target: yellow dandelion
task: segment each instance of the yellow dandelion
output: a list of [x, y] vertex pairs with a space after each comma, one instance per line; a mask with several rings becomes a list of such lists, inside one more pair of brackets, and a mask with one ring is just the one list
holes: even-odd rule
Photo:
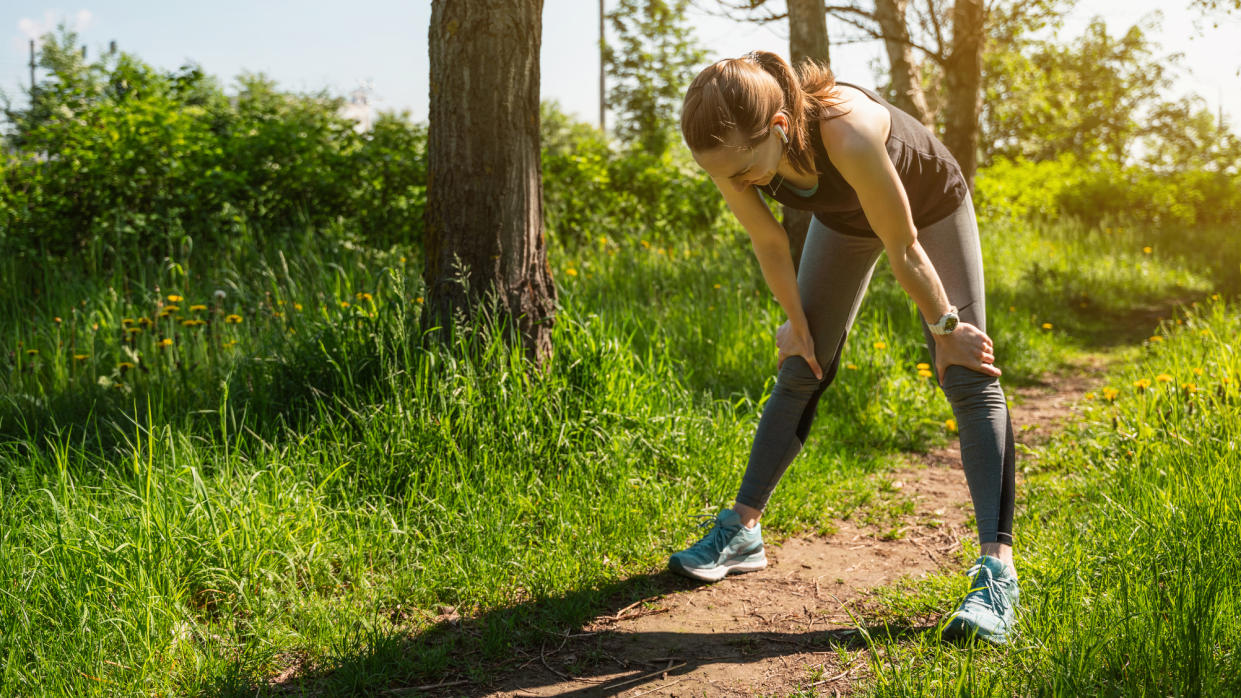
[[1084, 399], [1092, 401], [1095, 400], [1096, 396], [1097, 395], [1093, 392], [1089, 392], [1084, 395]]
[[1158, 343], [1163, 341], [1163, 337], [1158, 335], [1154, 335], [1149, 338], [1149, 341], [1153, 343]]
[[178, 303], [183, 300], [182, 296], [174, 294], [166, 296], [166, 300], [170, 303]]
[[162, 314], [166, 315], [172, 312], [176, 312], [180, 310], [179, 306], [175, 305], [167, 305], [162, 309]]
[[163, 347], [168, 347], [173, 345], [173, 340], [170, 338], [163, 338], [158, 342], [158, 346]]
[[231, 314], [225, 317], [226, 323], [233, 324], [237, 324], [241, 323], [243, 319], [240, 315], [235, 314]]
[[1197, 392], [1197, 386], [1193, 383], [1181, 383], [1181, 389], [1186, 392], [1191, 394]]
[[578, 274], [577, 270], [573, 268], [568, 268], [565, 270], [568, 275], [573, 276], [577, 276]]
[[123, 326], [127, 326], [133, 324], [135, 321], [131, 318], [123, 318], [122, 320], [122, 324]]
[[712, 311], [716, 308], [713, 305], [712, 306], [708, 306], [708, 310], [711, 311]]
[[719, 289], [722, 287], [721, 284], [717, 283], [716, 282], [713, 286], [714, 289]]
[[278, 299], [277, 301], [277, 305], [280, 306], [281, 306], [285, 305], [285, 301], [282, 299]]
[[294, 303], [294, 309], [298, 311], [302, 311], [303, 307], [300, 303]]
[[929, 363], [924, 362], [920, 362], [915, 365], [918, 370], [929, 370], [930, 368]]
[[1215, 293], [1211, 295], [1211, 300], [1216, 300], [1216, 301], [1220, 300], [1220, 295], [1219, 293]]
[[132, 335], [136, 335], [142, 333], [143, 329], [139, 327], [132, 327], [125, 330]]
[[1134, 387], [1136, 387], [1140, 390], [1144, 390], [1150, 386], [1151, 382], [1149, 379], [1143, 378], [1138, 380], [1133, 383]]
[[1116, 389], [1108, 387], [1102, 390], [1102, 395], [1105, 400], [1111, 401], [1115, 400], [1119, 393], [1120, 392]]
[[190, 305], [190, 312], [198, 312], [205, 311], [208, 306], [201, 304]]
[[152, 320], [147, 317], [143, 317], [138, 320], [139, 325], [148, 326], [152, 324]]
[[57, 324], [61, 324], [62, 322], [62, 318], [58, 317], [53, 317], [53, 321]]
[[38, 351], [37, 349], [29, 349], [25, 351], [27, 355], [35, 355], [39, 352]]
[[1205, 373], [1203, 369], [1199, 367], [1194, 367], [1196, 368], [1191, 369], [1195, 376], [1201, 376]]
[[423, 297], [419, 296], [420, 297], [416, 297], [415, 302], [419, 304], [422, 304], [424, 300]]
[[923, 378], [928, 378], [933, 375], [930, 370], [920, 369], [918, 371], [918, 375]]
[[86, 360], [90, 356], [87, 354], [74, 354], [73, 356], [74, 360], [79, 361]]
[[873, 347], [878, 350], [885, 349], [887, 346], [885, 342], [880, 341], [873, 343]]
[[1153, 250], [1151, 246], [1144, 246], [1142, 249], [1143, 253], [1147, 254], [1151, 254]]
[[134, 364], [130, 362], [121, 362], [117, 364], [118, 368], [123, 371], [135, 368], [134, 367]]
[[850, 370], [858, 370], [858, 366], [856, 364], [852, 363], [846, 363], [846, 368]]
[[1172, 376], [1165, 373], [1161, 373], [1156, 376], [1156, 381], [1163, 383], [1168, 383], [1174, 380]]
[[405, 256], [401, 256], [399, 259], [399, 261], [401, 264], [405, 264], [406, 262], [406, 258]]
[[644, 247], [649, 249], [650, 248], [650, 244], [647, 240], [643, 239], [641, 241], [640, 239], [640, 244]]
[[346, 308], [350, 307], [350, 303], [347, 301], [342, 301], [344, 300], [340, 301], [340, 307], [342, 308]]
[[224, 342], [223, 345], [226, 348], [230, 348], [236, 345], [238, 341], [234, 340], [231, 340]]
[[282, 313], [279, 311], [273, 311], [273, 316], [278, 318], [282, 317]]
[[1053, 324], [1048, 322], [1044, 322], [1041, 326], [1043, 330], [1049, 330], [1053, 328]]
[[355, 294], [355, 298], [361, 300], [369, 302], [372, 301], [373, 296], [369, 293], [364, 292], [360, 292]]
[[1200, 330], [1200, 335], [1205, 336], [1209, 336], [1210, 334], [1210, 330], [1208, 329], [1204, 329]]
[[1009, 306], [1008, 310], [1010, 311], [1008, 312], [1015, 312], [1016, 309], [1015, 306]]
[[604, 245], [608, 244], [608, 239], [604, 236], [600, 236], [598, 239], [599, 244]]
[[658, 248], [656, 253], [663, 254], [667, 254], [667, 252], [665, 248]]
[[949, 432], [956, 433], [957, 431], [957, 424], [955, 419], [950, 418], [945, 421], [945, 426]]

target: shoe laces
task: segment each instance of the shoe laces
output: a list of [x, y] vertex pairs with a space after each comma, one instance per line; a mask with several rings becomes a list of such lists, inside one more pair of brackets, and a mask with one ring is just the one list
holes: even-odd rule
[[696, 518], [705, 518], [710, 520], [699, 522], [697, 527], [701, 529], [713, 525], [710, 531], [691, 547], [692, 549], [717, 551], [724, 548], [727, 544], [728, 537], [723, 527], [718, 524], [718, 515], [701, 514], [692, 516]]
[[[970, 567], [966, 574], [971, 580], [971, 588], [964, 601], [964, 605], [981, 605], [1002, 618], [1008, 606], [1008, 597], [1005, 590], [1001, 588], [1004, 583], [996, 578], [989, 568], [980, 563]], [[985, 568], [986, 575], [982, 576]]]

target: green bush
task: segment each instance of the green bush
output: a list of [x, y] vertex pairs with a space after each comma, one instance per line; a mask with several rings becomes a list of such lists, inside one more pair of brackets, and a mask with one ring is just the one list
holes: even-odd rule
[[683, 144], [678, 143], [659, 156], [650, 153], [638, 146], [615, 150], [597, 129], [573, 120], [561, 113], [554, 103], [542, 105], [542, 162], [545, 218], [548, 235], [575, 249], [596, 233], [645, 239], [657, 243], [672, 244], [687, 239], [706, 241], [725, 210], [720, 193], [695, 164]]
[[72, 34], [44, 49], [52, 76], [40, 85], [33, 107], [23, 112], [5, 111], [17, 129], [7, 137], [10, 150], [0, 163], [0, 252], [34, 260], [85, 255], [94, 270], [130, 259], [163, 258], [184, 247], [186, 235], [203, 250], [254, 238], [237, 234], [247, 229], [268, 233], [345, 224], [375, 245], [421, 242], [426, 179], [426, 127], [412, 123], [407, 114], [381, 114], [370, 133], [357, 133], [352, 121], [339, 115], [342, 100], [324, 94], [296, 95], [282, 92], [263, 75], [242, 74], [237, 95], [226, 96], [215, 80], [191, 65], [165, 75], [127, 54], [109, 55], [89, 66], [74, 58]]
[[980, 215], [994, 220], [1009, 219], [1075, 217], [1090, 226], [1110, 222], [1181, 226], [1233, 224], [1241, 220], [1241, 175], [1198, 169], [1163, 172], [1135, 166], [1125, 166], [1106, 159], [1083, 160], [1067, 152], [1055, 159], [1034, 162], [1020, 158], [1014, 159], [998, 158], [993, 165], [979, 171], [975, 183], [975, 199]]

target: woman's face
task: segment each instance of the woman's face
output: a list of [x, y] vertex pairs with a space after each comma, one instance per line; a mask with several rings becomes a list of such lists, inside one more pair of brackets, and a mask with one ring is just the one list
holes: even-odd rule
[[[783, 157], [785, 149], [783, 141], [773, 127], [766, 137], [753, 147], [746, 147], [736, 130], [730, 132], [725, 145], [706, 151], [696, 151], [692, 153], [696, 161], [721, 187], [730, 185], [739, 192], [753, 185], [765, 185], [771, 182]], [[778, 117], [776, 122], [786, 129], [783, 119]]]

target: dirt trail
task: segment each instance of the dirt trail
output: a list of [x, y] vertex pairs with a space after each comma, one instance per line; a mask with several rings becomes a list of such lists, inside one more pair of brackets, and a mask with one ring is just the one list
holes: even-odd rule
[[[835, 534], [825, 537], [796, 537], [766, 546], [770, 565], [760, 572], [731, 576], [715, 584], [673, 581], [668, 592], [644, 599], [611, 615], [599, 617], [573, 633], [550, 641], [490, 688], [453, 686], [455, 695], [522, 696], [605, 695], [644, 696], [720, 696], [785, 695], [800, 690], [802, 695], [847, 695], [867, 663], [849, 613], [865, 619], [871, 591], [908, 575], [917, 578], [960, 562], [955, 553], [973, 533], [965, 524], [972, 509], [956, 445], [914, 457], [914, 465], [889, 475], [914, 503], [914, 513], [905, 517], [897, 540], [880, 539], [884, 531], [851, 521], [841, 521]], [[1072, 405], [1096, 385], [1103, 367], [1101, 360], [1092, 360], [1066, 373], [1044, 376], [1042, 385], [1028, 388], [1007, 388], [1021, 461], [1038, 455], [1031, 450], [1073, 414]], [[831, 639], [854, 649], [840, 652], [828, 648]], [[924, 628], [889, 628], [890, 632], [918, 632]]]

